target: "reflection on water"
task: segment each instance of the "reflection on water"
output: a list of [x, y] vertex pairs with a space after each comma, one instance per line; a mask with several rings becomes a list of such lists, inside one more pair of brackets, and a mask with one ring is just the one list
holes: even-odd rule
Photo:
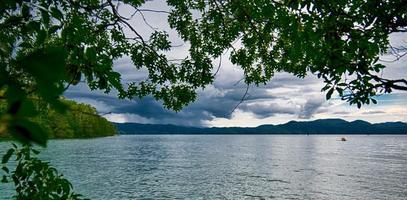
[[[42, 158], [49, 161], [61, 171], [73, 184], [76, 191], [94, 199], [240, 199], [405, 199], [407, 195], [407, 136], [349, 136], [347, 142], [337, 141], [340, 136], [268, 135], [145, 135], [141, 136], [123, 136], [86, 140], [57, 140], [51, 141], [48, 148], [41, 154]], [[0, 188], [0, 200], [10, 195], [10, 190], [3, 185]], [[0, 143], [0, 151], [4, 152], [9, 143]]]

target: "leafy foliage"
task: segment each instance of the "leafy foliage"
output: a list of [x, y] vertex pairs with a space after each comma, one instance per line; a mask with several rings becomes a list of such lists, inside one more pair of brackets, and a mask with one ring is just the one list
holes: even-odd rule
[[[208, 0], [186, 1], [170, 0], [167, 2], [174, 7], [169, 18], [170, 25], [177, 30], [180, 35], [191, 43], [191, 50], [196, 50], [199, 55], [219, 56], [226, 50], [231, 49], [231, 61], [235, 64], [241, 66], [245, 74], [245, 80], [247, 84], [257, 84], [265, 83], [272, 79], [275, 72], [288, 72], [299, 77], [305, 77], [309, 71], [322, 79], [327, 84], [322, 90], [327, 92], [326, 98], [330, 99], [335, 90], [343, 100], [360, 107], [362, 104], [377, 103], [373, 98], [376, 94], [389, 93], [394, 89], [407, 90], [407, 83], [406, 79], [396, 80], [389, 80], [377, 75], [385, 66], [379, 62], [379, 56], [387, 52], [389, 47], [388, 35], [392, 33], [407, 31], [407, 3], [403, 0], [384, 1], [334, 0], [315, 1], [309, 0], [300, 1], [290, 0], [276, 1], [250, 0], [226, 1]], [[201, 13], [196, 18], [194, 13]]]
[[[117, 10], [117, 2], [93, 0], [84, 1], [68, 0], [41, 0], [15, 1], [8, 0], [0, 2], [0, 77], [0, 89], [5, 91], [1, 98], [7, 99], [8, 109], [0, 115], [1, 131], [13, 132], [23, 142], [35, 142], [42, 145], [46, 144], [46, 133], [35, 124], [28, 122], [27, 118], [37, 115], [37, 111], [32, 105], [32, 94], [51, 105], [54, 109], [62, 112], [66, 110], [59, 98], [65, 89], [82, 81], [86, 81], [91, 89], [100, 89], [108, 92], [114, 89], [118, 91], [121, 98], [131, 98], [152, 95], [158, 100], [162, 100], [167, 108], [178, 110], [196, 98], [194, 90], [212, 82], [210, 60], [203, 56], [198, 55], [186, 59], [180, 64], [170, 63], [164, 53], [170, 49], [170, 44], [167, 33], [158, 30], [153, 33], [148, 40], [144, 39]], [[145, 68], [149, 73], [145, 81], [129, 83], [125, 86], [121, 83], [120, 74], [113, 70], [113, 61], [124, 56], [130, 56], [137, 69]], [[135, 8], [139, 7], [144, 1], [133, 0], [120, 2]], [[125, 30], [130, 30], [130, 34], [125, 35]]]
[[[46, 138], [87, 138], [116, 135], [116, 130], [115, 126], [104, 118], [98, 115], [96, 109], [87, 104], [77, 103], [73, 101], [62, 99], [61, 101], [67, 108], [66, 112], [62, 113], [50, 108], [45, 102], [35, 101], [34, 104], [37, 110], [42, 110], [37, 115], [30, 118], [28, 120], [33, 123], [38, 124], [40, 128], [44, 130], [44, 132], [48, 134]], [[6, 104], [0, 101], [0, 110], [4, 110], [6, 108]], [[0, 138], [9, 138], [12, 136], [8, 134], [0, 134]]]
[[[28, 146], [23, 146], [19, 148], [13, 143], [13, 147], [8, 150], [2, 159], [2, 170], [3, 174], [1, 182], [6, 183], [10, 182], [14, 183], [16, 190], [16, 194], [12, 199], [25, 200], [41, 199], [58, 200], [62, 199], [71, 200], [77, 200], [84, 199], [81, 195], [77, 194], [72, 191], [72, 184], [67, 180], [54, 168], [49, 165], [49, 163], [41, 161], [34, 156], [40, 152]], [[8, 165], [13, 158], [15, 158], [15, 170], [11, 172]]]

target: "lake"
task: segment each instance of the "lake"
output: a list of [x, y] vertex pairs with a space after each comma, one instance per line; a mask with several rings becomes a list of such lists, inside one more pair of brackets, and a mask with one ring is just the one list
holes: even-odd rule
[[[48, 148], [40, 154], [41, 158], [49, 161], [73, 183], [75, 191], [93, 199], [120, 200], [133, 199], [334, 199], [407, 199], [407, 136], [358, 135], [346, 136], [349, 141], [343, 142], [339, 141], [342, 136], [334, 135], [169, 135], [129, 135], [94, 139], [74, 140], [53, 140], [49, 142]], [[12, 194], [9, 187], [0, 184], [0, 199], [5, 199]], [[2, 155], [9, 146], [8, 142], [0, 142], [0, 151]]]

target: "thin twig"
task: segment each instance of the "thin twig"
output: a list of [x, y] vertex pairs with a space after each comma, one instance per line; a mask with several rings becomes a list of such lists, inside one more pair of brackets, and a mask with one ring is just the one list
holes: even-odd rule
[[221, 67], [222, 63], [222, 55], [220, 55], [219, 59], [219, 63], [216, 71], [213, 76], [215, 77], [218, 73]]
[[235, 83], [232, 85], [234, 86], [238, 85], [241, 81], [245, 79], [244, 77], [240, 79]]
[[146, 12], [150, 12], [161, 13], [169, 14], [172, 12], [162, 10], [158, 10], [148, 9], [137, 9], [140, 11]]
[[239, 102], [232, 110], [229, 114], [231, 116], [233, 112], [237, 109], [239, 105], [245, 101], [248, 94], [249, 86], [250, 86], [248, 83], [244, 94]]
[[138, 9], [137, 9], [139, 12], [145, 24], [154, 31], [158, 30], [156, 29], [158, 28], [153, 27], [146, 19], [143, 13], [143, 12]]

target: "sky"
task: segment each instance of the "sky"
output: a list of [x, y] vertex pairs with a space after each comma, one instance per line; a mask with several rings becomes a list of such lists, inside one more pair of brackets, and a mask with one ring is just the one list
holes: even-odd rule
[[[246, 99], [234, 110], [241, 100], [246, 90], [246, 85], [240, 81], [243, 76], [243, 71], [228, 60], [228, 54], [225, 54], [222, 60], [213, 60], [214, 66], [221, 62], [221, 67], [216, 75], [214, 83], [203, 89], [197, 89], [198, 99], [177, 113], [164, 108], [161, 103], [148, 96], [141, 99], [127, 100], [119, 100], [116, 91], [106, 94], [100, 91], [91, 91], [86, 84], [82, 83], [71, 87], [63, 94], [67, 98], [94, 106], [103, 117], [113, 122], [129, 122], [155, 124], [173, 124], [186, 126], [225, 127], [237, 126], [242, 127], [253, 127], [263, 124], [279, 124], [294, 120], [299, 121], [332, 118], [340, 118], [348, 121], [363, 120], [373, 123], [392, 121], [400, 121], [407, 122], [407, 92], [397, 91], [377, 97], [378, 105], [365, 105], [360, 109], [341, 100], [335, 94], [331, 100], [325, 100], [325, 93], [320, 91], [324, 85], [323, 81], [311, 74], [303, 79], [295, 77], [287, 73], [277, 73], [267, 85], [250, 86]], [[166, 55], [170, 58], [183, 58], [186, 54], [188, 47], [177, 35], [175, 31], [170, 29], [166, 21], [167, 13], [158, 13], [144, 12], [144, 16], [149, 24], [155, 27], [168, 32], [175, 48]], [[142, 79], [146, 74], [145, 69], [137, 70], [132, 64], [130, 58], [124, 57], [114, 62], [114, 70], [121, 73], [123, 83]], [[396, 62], [384, 63], [387, 67], [383, 71], [383, 77], [391, 79], [407, 78], [407, 55]], [[145, 23], [141, 15], [136, 14], [130, 21], [144, 37], [148, 37], [152, 30]], [[390, 43], [394, 46], [407, 46], [407, 33], [390, 35]], [[168, 10], [167, 6], [162, 1], [152, 1], [145, 4], [142, 9]], [[119, 10], [122, 16], [130, 16], [134, 11], [129, 7], [121, 6]], [[390, 60], [395, 59], [390, 55], [382, 55], [381, 60]]]

